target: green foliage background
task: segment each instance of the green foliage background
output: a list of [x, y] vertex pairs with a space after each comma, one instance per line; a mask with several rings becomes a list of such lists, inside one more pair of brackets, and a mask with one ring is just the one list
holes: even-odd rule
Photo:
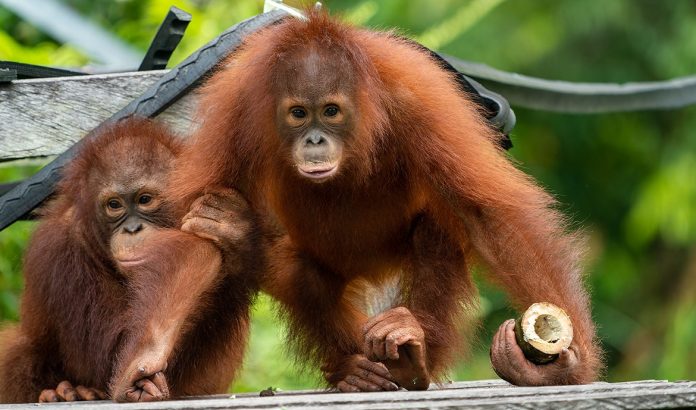
[[[533, 111], [516, 107], [518, 123], [513, 135], [515, 146], [510, 152], [524, 170], [533, 175], [561, 200], [576, 225], [584, 227], [590, 235], [591, 251], [587, 259], [588, 282], [592, 290], [594, 315], [607, 356], [607, 380], [656, 379], [696, 379], [696, 352], [692, 347], [696, 330], [696, 106], [678, 110], [595, 115], [572, 115]], [[533, 76], [581, 82], [659, 81], [696, 72], [696, 2], [689, 0], [613, 0], [548, 0], [522, 1], [486, 0], [384, 0], [380, 1], [328, 0], [325, 5], [354, 23], [380, 29], [395, 29], [434, 48], [458, 57]], [[173, 65], [232, 24], [261, 11], [259, 0], [64, 0], [89, 18], [144, 51], [171, 3], [193, 14], [194, 19], [172, 60]], [[255, 306], [252, 337], [244, 371], [232, 391], [259, 390], [270, 385], [284, 389], [319, 386], [316, 374], [300, 374], [294, 367], [282, 341], [283, 327], [274, 317], [269, 299], [262, 296]], [[0, 7], [0, 59], [59, 66], [82, 66], [90, 60], [70, 45], [60, 44]], [[0, 320], [16, 320], [22, 284], [21, 255], [33, 225], [21, 222], [0, 233]], [[471, 359], [459, 365], [452, 379], [493, 378], [486, 350], [493, 331], [504, 319], [512, 316], [502, 293], [481, 284], [481, 332]], [[35, 172], [37, 167], [6, 164], [0, 167], [0, 182], [17, 179]]]

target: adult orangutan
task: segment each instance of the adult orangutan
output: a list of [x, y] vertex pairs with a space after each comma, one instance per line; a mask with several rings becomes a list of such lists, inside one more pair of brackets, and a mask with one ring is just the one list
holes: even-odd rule
[[[440, 380], [462, 347], [457, 326], [476, 295], [467, 266], [474, 261], [482, 262], [520, 310], [537, 301], [548, 301], [566, 309], [575, 324], [575, 341], [555, 362], [540, 367], [524, 359], [508, 322], [501, 325], [492, 348], [492, 362], [498, 375], [519, 385], [573, 384], [594, 381], [602, 364], [578, 261], [582, 248], [575, 235], [568, 232], [551, 196], [512, 164], [498, 144], [500, 136], [487, 125], [477, 106], [460, 91], [452, 74], [416, 45], [391, 34], [350, 27], [312, 9], [308, 20], [290, 19], [248, 37], [243, 45], [206, 84], [201, 94], [200, 128], [191, 148], [184, 154], [177, 184], [180, 198], [195, 197], [208, 186], [236, 187], [245, 195], [267, 230], [269, 267], [262, 287], [278, 300], [290, 321], [290, 336], [304, 356], [318, 361], [329, 383], [344, 391], [426, 389], [432, 380]], [[368, 291], [385, 283], [397, 283], [398, 291], [389, 309], [369, 318], [361, 303]]]
[[[25, 256], [25, 289], [21, 302], [21, 323], [0, 333], [0, 402], [64, 401], [104, 399], [109, 396], [118, 401], [148, 401], [183, 395], [224, 393], [241, 364], [248, 331], [248, 306], [258, 286], [245, 249], [253, 242], [251, 225], [239, 224], [233, 229], [238, 239], [219, 243], [226, 249], [224, 259], [216, 245], [198, 236], [213, 237], [203, 229], [192, 230], [196, 235], [176, 229], [186, 209], [166, 195], [165, 189], [175, 160], [183, 145], [161, 125], [143, 119], [132, 119], [104, 127], [81, 150], [77, 157], [67, 166], [56, 195], [42, 212], [41, 220]], [[212, 218], [206, 204], [219, 202], [240, 215], [228, 218], [247, 221], [245, 204], [233, 191], [217, 191], [201, 197], [185, 219]]]

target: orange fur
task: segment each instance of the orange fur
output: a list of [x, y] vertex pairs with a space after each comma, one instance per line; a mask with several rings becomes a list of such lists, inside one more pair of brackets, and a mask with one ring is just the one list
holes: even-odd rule
[[210, 242], [172, 228], [179, 225], [180, 204], [166, 197], [152, 219], [154, 230], [142, 246], [149, 260], [134, 272], [120, 270], [109, 248], [110, 229], [98, 214], [103, 205], [96, 198], [105, 185], [145, 180], [154, 189], [163, 189], [174, 161], [183, 144], [162, 126], [148, 120], [132, 119], [102, 127], [67, 167], [55, 196], [42, 211], [42, 216], [25, 255], [25, 288], [21, 304], [20, 323], [0, 333], [0, 403], [37, 401], [42, 389], [54, 389], [62, 381], [110, 392], [110, 382], [117, 383], [129, 364], [156, 348], [167, 353], [163, 359], [168, 365], [165, 375], [172, 395], [223, 393], [241, 365], [248, 331], [248, 308], [256, 288], [253, 270], [247, 278], [220, 274], [220, 251]]
[[[551, 196], [515, 167], [496, 143], [500, 136], [486, 124], [477, 106], [459, 90], [454, 78], [418, 47], [396, 36], [347, 26], [312, 10], [308, 22], [292, 19], [249, 36], [240, 50], [230, 56], [202, 90], [199, 117], [203, 122], [191, 149], [185, 152], [177, 181], [179, 198], [194, 198], [209, 184], [240, 188], [274, 234], [269, 241], [269, 266], [263, 287], [280, 301], [291, 322], [290, 335], [303, 355], [317, 360], [331, 376], [330, 383], [338, 382], [346, 356], [362, 352], [361, 327], [367, 318], [354, 299], [365, 282], [379, 284], [394, 275], [400, 276], [400, 297], [394, 302], [410, 308], [425, 331], [429, 366], [435, 377], [442, 377], [463, 345], [455, 328], [465, 313], [460, 304], [470, 304], [475, 294], [465, 260], [475, 258], [489, 267], [493, 278], [508, 291], [516, 307], [522, 309], [534, 302], [550, 301], [566, 309], [576, 325], [576, 345], [583, 364], [579, 370], [549, 383], [585, 383], [596, 379], [601, 363], [579, 265], [582, 246], [567, 230]], [[293, 80], [278, 70], [290, 57], [311, 51], [317, 52], [326, 63], [339, 61], [357, 109], [355, 128], [346, 145], [344, 162], [338, 175], [319, 185], [299, 178], [275, 125], [277, 91]]]

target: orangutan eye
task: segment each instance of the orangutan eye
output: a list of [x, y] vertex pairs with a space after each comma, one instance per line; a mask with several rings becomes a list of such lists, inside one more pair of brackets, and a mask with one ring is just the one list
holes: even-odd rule
[[333, 105], [330, 105], [325, 109], [324, 114], [325, 116], [332, 117], [338, 114], [339, 110], [337, 106]]
[[122, 208], [122, 206], [121, 202], [116, 199], [110, 199], [107, 203], [108, 208], [112, 209], [113, 210], [117, 210], [121, 208]]
[[147, 194], [142, 194], [138, 199], [138, 203], [144, 205], [150, 203], [152, 200], [152, 196], [151, 196]]
[[306, 111], [302, 108], [296, 107], [291, 110], [291, 112], [292, 116], [298, 119], [301, 119], [306, 117]]

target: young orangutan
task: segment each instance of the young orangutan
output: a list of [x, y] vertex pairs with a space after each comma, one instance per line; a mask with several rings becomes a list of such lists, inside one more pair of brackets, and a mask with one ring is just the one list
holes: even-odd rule
[[[130, 119], [99, 129], [67, 167], [55, 196], [45, 208], [25, 256], [25, 288], [21, 305], [21, 322], [0, 333], [0, 402], [64, 401], [112, 398], [118, 401], [147, 401], [179, 396], [225, 392], [241, 364], [248, 334], [249, 306], [258, 286], [249, 250], [254, 240], [245, 202], [233, 191], [219, 190], [205, 196], [208, 202], [217, 201], [236, 214], [227, 218], [246, 222], [228, 226], [227, 241], [217, 241], [226, 251], [223, 259], [216, 244], [199, 236], [213, 237], [202, 228], [184, 233], [177, 228], [186, 209], [166, 195], [165, 188], [182, 144], [161, 125], [145, 119]], [[216, 220], [207, 207], [197, 205], [184, 219], [205, 218], [212, 222]]]
[[[497, 142], [501, 137], [487, 125], [477, 106], [459, 88], [453, 75], [415, 44], [392, 35], [350, 27], [312, 9], [306, 21], [291, 18], [248, 37], [207, 84], [202, 92], [200, 112], [201, 127], [191, 148], [183, 156], [176, 183], [182, 202], [199, 195], [208, 186], [234, 187], [241, 190], [270, 231], [268, 249], [269, 267], [263, 287], [280, 302], [290, 321], [290, 335], [304, 357], [317, 360], [330, 383], [344, 392], [427, 388], [432, 380], [441, 380], [464, 345], [456, 328], [476, 294], [467, 266], [475, 260], [486, 265], [495, 281], [506, 289], [518, 310], [543, 300], [564, 308], [575, 324], [574, 343], [552, 363], [539, 366], [527, 361], [517, 346], [509, 322], [502, 325], [494, 341], [491, 360], [499, 376], [519, 385], [582, 384], [595, 380], [602, 364], [578, 260], [583, 248], [566, 227], [552, 197], [513, 165]], [[385, 282], [398, 284], [398, 292], [389, 309], [371, 318], [358, 304], [368, 290]]]

